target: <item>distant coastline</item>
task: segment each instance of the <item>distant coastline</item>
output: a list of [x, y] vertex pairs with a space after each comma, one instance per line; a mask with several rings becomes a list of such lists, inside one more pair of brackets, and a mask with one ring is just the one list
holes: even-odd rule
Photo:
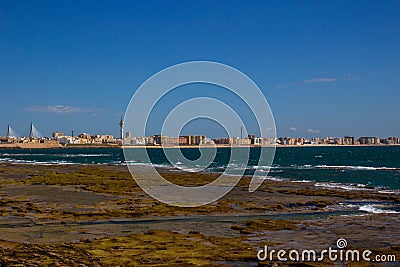
[[12, 144], [0, 144], [0, 149], [4, 150], [9, 149], [61, 149], [80, 148], [84, 149], [89, 148], [138, 148], [136, 149], [143, 148], [155, 149], [168, 148], [179, 148], [192, 149], [201, 147], [202, 148], [214, 148], [212, 147], [221, 148], [243, 148], [248, 147], [252, 148], [263, 147], [288, 148], [317, 147], [379, 147], [400, 146], [400, 144], [361, 144], [349, 145], [327, 144], [315, 144], [293, 145], [232, 145], [224, 145], [220, 144], [216, 145], [190, 145], [172, 146], [150, 145], [146, 146], [142, 145], [127, 145], [122, 146], [118, 144], [82, 144], [67, 145], [53, 144], [31, 143], [14, 143]]
[[68, 145], [66, 146], [58, 144], [35, 143], [11, 143], [9, 144], [0, 144], [0, 149], [50, 149], [79, 148], [118, 148], [122, 147], [120, 145], [110, 144], [105, 144], [75, 145]]

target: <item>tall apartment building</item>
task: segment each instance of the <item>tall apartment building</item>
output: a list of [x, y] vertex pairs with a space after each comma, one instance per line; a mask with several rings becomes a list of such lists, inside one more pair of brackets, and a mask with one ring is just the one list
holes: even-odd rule
[[360, 144], [369, 145], [380, 144], [380, 138], [376, 137], [360, 137], [358, 140]]
[[344, 145], [353, 145], [356, 143], [354, 142], [355, 138], [351, 136], [345, 136], [343, 142]]

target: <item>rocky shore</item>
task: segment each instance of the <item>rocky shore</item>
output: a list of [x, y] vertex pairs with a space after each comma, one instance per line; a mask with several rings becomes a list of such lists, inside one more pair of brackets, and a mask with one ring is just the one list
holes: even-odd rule
[[[350, 249], [370, 249], [373, 254], [395, 255], [398, 261], [389, 266], [398, 266], [400, 257], [400, 237], [399, 213], [372, 213], [359, 208], [372, 203], [387, 205], [400, 205], [400, 195], [396, 192], [380, 192], [371, 188], [348, 191], [337, 188], [322, 188], [310, 182], [298, 183], [287, 181], [266, 180], [256, 192], [248, 193], [249, 178], [245, 176], [232, 191], [220, 200], [198, 208], [182, 208], [166, 205], [147, 196], [135, 183], [125, 166], [103, 165], [26, 165], [0, 164], [0, 264], [6, 266], [130, 266], [146, 265], [155, 266], [271, 266], [339, 266], [344, 262], [333, 262], [326, 259], [322, 262], [260, 261], [257, 257], [257, 252], [266, 245], [274, 249], [314, 249], [319, 251], [334, 246], [339, 238], [345, 238]], [[214, 180], [219, 174], [201, 173], [182, 173], [174, 170], [160, 169], [164, 177], [174, 183], [187, 186], [201, 185]], [[375, 266], [376, 262], [353, 262], [345, 262], [351, 266]]]

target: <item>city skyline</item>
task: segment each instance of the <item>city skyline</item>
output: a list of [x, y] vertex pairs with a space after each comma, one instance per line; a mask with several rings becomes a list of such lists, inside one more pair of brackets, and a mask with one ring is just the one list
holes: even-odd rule
[[[177, 1], [172, 4], [161, 2], [117, 2], [99, 1], [95, 3], [63, 2], [0, 1], [0, 83], [2, 88], [0, 102], [0, 135], [6, 135], [6, 126], [10, 123], [19, 134], [25, 134], [32, 120], [44, 135], [50, 135], [52, 130], [84, 132], [88, 131], [108, 133], [118, 137], [118, 121], [134, 92], [150, 76], [171, 65], [192, 60], [209, 60], [223, 63], [239, 69], [255, 81], [269, 102], [275, 118], [277, 136], [399, 136], [400, 125], [394, 123], [400, 111], [398, 103], [400, 96], [399, 84], [400, 44], [400, 3], [395, 1], [375, 2], [346, 1], [324, 2], [255, 2], [250, 4], [238, 2], [206, 2], [188, 3]], [[167, 97], [158, 110], [163, 113], [169, 112], [172, 105], [191, 97], [207, 95], [229, 102], [245, 115], [246, 108], [230, 96], [209, 86], [192, 86], [185, 94], [174, 93]], [[213, 137], [223, 132], [217, 125], [204, 121], [198, 121], [186, 129], [186, 134], [191, 131]], [[156, 119], [150, 129], [155, 135], [163, 119]], [[251, 125], [247, 132], [255, 132]]]
[[[100, 133], [90, 134], [86, 132], [78, 133], [74, 135], [74, 130], [70, 134], [59, 131], [52, 132], [51, 136], [43, 136], [34, 125], [32, 122], [30, 125], [30, 131], [28, 136], [17, 135], [15, 131], [8, 124], [7, 135], [2, 137], [0, 144], [6, 142], [14, 143], [15, 139], [20, 140], [35, 139], [56, 140], [61, 144], [90, 144], [92, 140], [94, 144], [105, 143], [109, 143], [116, 144], [121, 142], [125, 145], [149, 145], [154, 144], [197, 145], [201, 144], [208, 145], [214, 144], [231, 145], [269, 145], [273, 144], [280, 145], [303, 145], [312, 144], [316, 145], [321, 144], [346, 145], [369, 145], [392, 144], [400, 144], [400, 137], [392, 136], [383, 137], [375, 136], [361, 136], [357, 137], [348, 135], [343, 137], [331, 136], [322, 136], [309, 138], [296, 136], [283, 136], [271, 137], [257, 136], [253, 134], [249, 134], [246, 136], [222, 136], [215, 138], [210, 138], [204, 135], [198, 135], [194, 134], [174, 136], [162, 135], [158, 134], [150, 136], [132, 136], [130, 131], [124, 132], [122, 117], [119, 123], [119, 137], [105, 133]], [[82, 139], [86, 142], [81, 143]]]
[[[118, 128], [113, 131], [118, 134], [114, 134], [110, 132], [103, 131], [93, 132], [92, 130], [88, 129], [82, 131], [78, 131], [74, 130], [65, 131], [61, 129], [52, 129], [50, 134], [43, 134], [36, 126], [33, 122], [29, 122], [29, 128], [26, 128], [22, 133], [14, 129], [11, 124], [7, 124], [5, 132], [7, 134], [2, 134], [2, 131], [0, 129], [0, 136], [27, 137], [33, 136], [33, 130], [41, 137], [51, 137], [55, 133], [66, 133], [64, 134], [72, 136], [80, 134], [87, 134], [91, 133], [92, 135], [101, 134], [113, 135], [117, 137], [125, 136], [128, 132], [129, 136], [133, 136], [131, 131], [124, 129], [124, 124], [121, 115], [121, 119], [116, 124]], [[308, 133], [312, 132], [315, 136], [309, 137], [305, 135], [295, 135], [297, 128], [295, 132], [292, 129], [292, 134], [286, 135], [276, 135], [275, 139], [276, 138], [285, 137], [304, 138], [308, 138], [310, 139], [314, 138], [333, 137], [339, 137], [334, 135], [323, 135], [317, 131], [311, 131], [308, 129]], [[238, 138], [242, 136], [243, 132], [243, 127], [237, 127], [239, 134], [234, 136], [225, 135], [217, 136], [213, 136], [210, 138], [230, 138], [228, 137]], [[182, 133], [178, 136], [196, 135], [200, 136], [205, 134], [192, 132], [186, 133]], [[383, 137], [376, 135], [365, 135], [362, 134], [358, 137], [364, 137], [368, 136], [373, 137]], [[147, 136], [162, 135], [159, 132], [154, 134], [146, 135]], [[250, 135], [254, 135], [254, 133], [248, 133], [244, 132], [244, 136]], [[349, 134], [345, 134], [341, 136], [356, 136]], [[393, 137], [397, 135], [388, 135], [385, 137]], [[164, 136], [174, 136], [168, 134]]]

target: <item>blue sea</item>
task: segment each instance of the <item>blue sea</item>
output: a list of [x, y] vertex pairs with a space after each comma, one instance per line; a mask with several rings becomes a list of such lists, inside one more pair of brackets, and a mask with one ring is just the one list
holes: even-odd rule
[[[320, 147], [301, 147], [277, 148], [273, 165], [269, 173], [267, 166], [256, 166], [260, 152], [260, 148], [251, 148], [245, 174], [253, 174], [256, 168], [262, 173], [265, 167], [265, 179], [280, 180], [291, 180], [295, 182], [311, 181], [322, 187], [335, 187], [347, 190], [358, 190], [377, 189], [383, 192], [400, 191], [400, 146], [342, 146], [328, 147], [322, 146]], [[0, 163], [28, 164], [126, 164], [123, 150], [118, 148], [64, 148], [60, 149], [5, 150], [0, 150]], [[223, 172], [228, 164], [231, 152], [231, 148], [218, 148], [215, 159], [205, 171], [212, 172]], [[174, 167], [168, 161], [164, 154], [162, 149], [147, 149], [152, 162], [156, 166], [170, 168]], [[188, 148], [183, 148], [181, 153], [191, 160], [199, 157], [200, 153], [198, 149]], [[140, 161], [133, 160], [128, 164], [144, 164]]]

